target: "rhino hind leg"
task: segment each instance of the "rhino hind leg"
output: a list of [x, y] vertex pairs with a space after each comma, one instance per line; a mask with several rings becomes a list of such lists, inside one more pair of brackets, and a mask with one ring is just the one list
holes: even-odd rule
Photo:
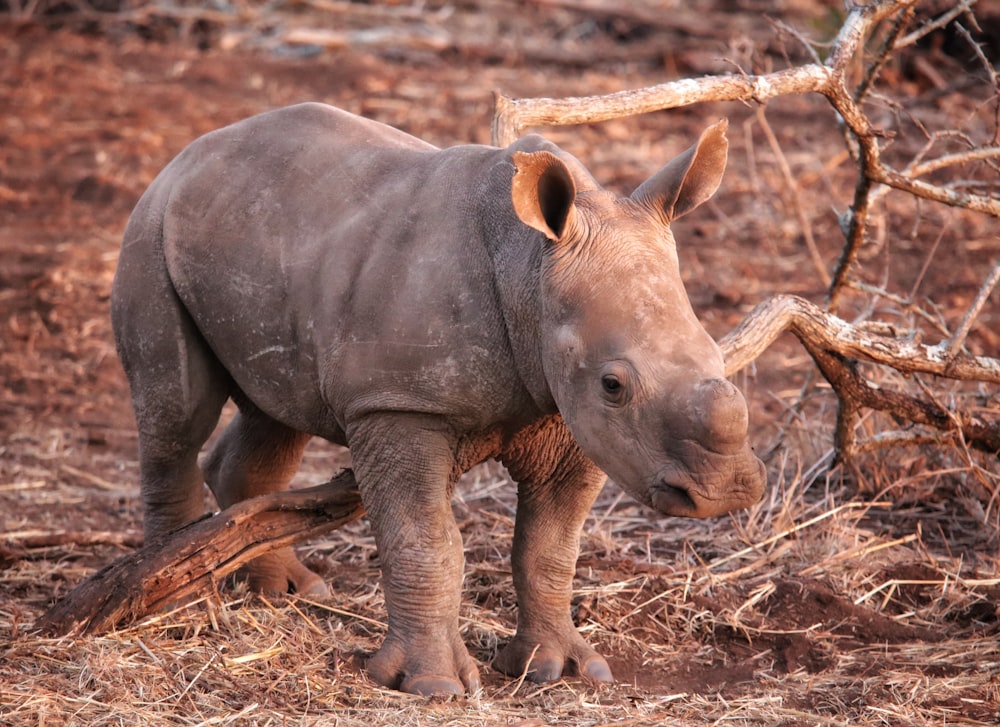
[[[265, 415], [250, 404], [241, 401], [239, 411], [213, 446], [203, 463], [205, 479], [220, 506], [224, 508], [249, 498], [284, 490], [299, 467], [303, 451], [311, 436], [289, 428]], [[251, 590], [268, 593], [283, 593], [290, 592], [322, 598], [329, 595], [329, 590], [320, 576], [303, 565], [291, 548], [284, 548], [255, 559], [245, 567], [245, 574]]]
[[197, 461], [201, 447], [214, 430], [232, 385], [230, 376], [211, 351], [175, 291], [162, 256], [161, 226], [156, 195], [145, 195], [136, 208], [125, 233], [111, 295], [111, 316], [117, 351], [128, 380], [138, 433], [140, 492], [144, 510], [143, 527], [147, 543], [162, 538], [204, 514], [206, 507], [203, 480]]

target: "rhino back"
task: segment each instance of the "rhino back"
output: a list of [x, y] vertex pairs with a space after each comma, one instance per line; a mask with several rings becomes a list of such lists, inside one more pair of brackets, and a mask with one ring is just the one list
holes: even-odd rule
[[309, 104], [263, 115], [208, 135], [192, 145], [165, 171], [161, 183], [170, 187], [163, 219], [163, 254], [174, 288], [199, 330], [242, 391], [257, 407], [294, 428], [338, 440], [353, 418], [384, 409], [448, 415], [461, 428], [485, 428], [523, 406], [485, 243], [473, 215], [489, 170], [502, 162], [502, 150], [469, 146], [442, 151], [394, 129], [324, 106]]

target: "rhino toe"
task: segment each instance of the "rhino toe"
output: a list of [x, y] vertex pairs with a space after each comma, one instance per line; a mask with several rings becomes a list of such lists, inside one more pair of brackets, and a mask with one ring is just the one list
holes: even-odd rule
[[309, 598], [324, 599], [330, 597], [330, 591], [323, 578], [302, 564], [291, 548], [284, 548], [275, 552], [260, 556], [246, 566], [246, 576], [251, 589], [258, 592], [274, 595], [292, 593]]
[[481, 689], [478, 667], [456, 632], [447, 648], [441, 649], [442, 644], [440, 640], [432, 642], [407, 641], [389, 636], [378, 651], [368, 659], [366, 668], [370, 677], [376, 682], [385, 687], [423, 696], [446, 696], [473, 693]]
[[445, 676], [424, 674], [404, 680], [400, 687], [401, 691], [426, 697], [439, 696], [463, 695], [466, 691], [465, 687], [459, 680]]
[[579, 667], [579, 675], [592, 679], [596, 681], [609, 683], [613, 681], [613, 676], [610, 667], [605, 659], [596, 654], [584, 660], [584, 661]]
[[547, 647], [529, 639], [517, 637], [497, 656], [493, 663], [494, 668], [509, 676], [517, 677], [523, 674], [528, 680], [538, 683], [553, 681], [567, 675], [577, 675], [603, 682], [613, 681], [612, 672], [606, 660], [602, 657], [580, 637], [574, 633], [568, 645], [557, 645], [561, 640], [555, 640]]

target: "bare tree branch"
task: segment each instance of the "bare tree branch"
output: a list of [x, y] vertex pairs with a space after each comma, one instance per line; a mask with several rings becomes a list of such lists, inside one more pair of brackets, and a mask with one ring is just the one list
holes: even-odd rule
[[897, 49], [913, 45], [921, 39], [933, 31], [947, 26], [950, 22], [964, 13], [969, 13], [978, 0], [961, 0], [957, 5], [933, 20], [926, 23], [916, 30], [899, 40], [895, 45]]
[[[936, 403], [870, 384], [856, 371], [855, 362], [860, 360], [888, 366], [905, 374], [924, 373], [953, 379], [1000, 383], [1000, 360], [962, 353], [958, 336], [931, 347], [913, 340], [864, 331], [796, 296], [778, 295], [760, 304], [731, 332], [718, 342], [726, 360], [726, 375], [732, 375], [753, 361], [783, 332], [790, 332], [798, 338], [837, 393], [840, 400], [836, 441], [839, 459], [848, 459], [855, 451], [853, 425], [860, 407], [885, 411], [908, 421], [948, 431], [958, 428], [969, 445], [993, 453], [1000, 452], [1000, 419], [990, 422], [948, 410]], [[971, 321], [1000, 276], [999, 263], [964, 319]]]
[[763, 105], [758, 105], [756, 116], [761, 129], [765, 136], [777, 162], [778, 167], [785, 181], [791, 201], [812, 261], [818, 275], [825, 285], [829, 286], [832, 282], [829, 274], [826, 269], [813, 235], [811, 225], [802, 203], [791, 168], [777, 138], [767, 120]]
[[981, 287], [974, 301], [967, 311], [955, 332], [947, 342], [946, 349], [946, 356], [953, 359], [959, 352], [962, 347], [975, 319], [988, 299], [1000, 279], [1000, 262], [997, 262]]
[[867, 332], [799, 297], [790, 295], [777, 295], [759, 304], [742, 320], [738, 326], [719, 341], [726, 361], [726, 376], [734, 374], [753, 362], [782, 332], [791, 332], [805, 344], [851, 358], [889, 366], [904, 373], [926, 373], [953, 379], [1000, 383], [1000, 359], [949, 351], [948, 342], [930, 346], [911, 340]]
[[[882, 160], [875, 130], [848, 88], [847, 72], [872, 28], [884, 18], [912, 7], [917, 0], [873, 0], [870, 4], [853, 7], [832, 46], [830, 54], [825, 64], [812, 63], [763, 75], [733, 74], [679, 80], [645, 88], [587, 97], [512, 99], [496, 93], [492, 137], [494, 145], [508, 146], [529, 127], [543, 125], [570, 125], [602, 121], [710, 101], [754, 101], [761, 103], [778, 96], [818, 93], [826, 97], [861, 147], [863, 184], [859, 182], [854, 215], [847, 223], [862, 231], [867, 209], [860, 201], [874, 184], [884, 184], [924, 198], [1000, 217], [1000, 199], [974, 194], [963, 194], [916, 180], [885, 165]], [[843, 284], [843, 276], [835, 273], [830, 302], [835, 303]], [[837, 271], [847, 271], [856, 259], [855, 250], [848, 250]]]
[[692, 79], [684, 79], [646, 88], [620, 92], [606, 95], [558, 99], [540, 98], [514, 100], [499, 94], [495, 96], [493, 143], [500, 146], [508, 145], [518, 138], [527, 127], [545, 125], [573, 125], [607, 120], [710, 101], [764, 101], [778, 96], [811, 93], [828, 82], [829, 71], [825, 66], [809, 65], [760, 76], [730, 74]]

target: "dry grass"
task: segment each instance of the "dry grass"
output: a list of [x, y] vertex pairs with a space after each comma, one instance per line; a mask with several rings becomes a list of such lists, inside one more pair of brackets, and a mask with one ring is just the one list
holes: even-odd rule
[[[1000, 704], [1000, 621], [996, 612], [1000, 575], [995, 558], [996, 522], [978, 522], [958, 503], [920, 505], [853, 497], [824, 471], [822, 460], [803, 467], [783, 448], [772, 463], [773, 483], [764, 502], [726, 522], [654, 521], [610, 486], [585, 528], [574, 608], [579, 627], [612, 661], [622, 681], [610, 687], [570, 680], [540, 687], [488, 673], [483, 691], [462, 700], [431, 702], [376, 688], [358, 666], [377, 647], [386, 623], [372, 540], [362, 522], [302, 549], [307, 560], [335, 584], [332, 599], [322, 604], [292, 597], [273, 602], [228, 588], [213, 598], [95, 639], [45, 639], [31, 634], [30, 625], [65, 581], [74, 582], [90, 572], [73, 561], [102, 562], [113, 551], [72, 546], [36, 551], [0, 573], [0, 589], [11, 596], [0, 609], [0, 631], [12, 635], [0, 658], [0, 718], [4, 724], [392, 724], [397, 725], [600, 724], [871, 725], [988, 724]], [[500, 468], [487, 464], [466, 476], [454, 508], [464, 534], [468, 562], [462, 628], [471, 650], [485, 665], [510, 633], [515, 619], [508, 557], [515, 492]], [[59, 473], [34, 471], [51, 478], [43, 488], [17, 478], [0, 483], [3, 500], [50, 494]], [[326, 446], [314, 446], [303, 479], [327, 456]]]

